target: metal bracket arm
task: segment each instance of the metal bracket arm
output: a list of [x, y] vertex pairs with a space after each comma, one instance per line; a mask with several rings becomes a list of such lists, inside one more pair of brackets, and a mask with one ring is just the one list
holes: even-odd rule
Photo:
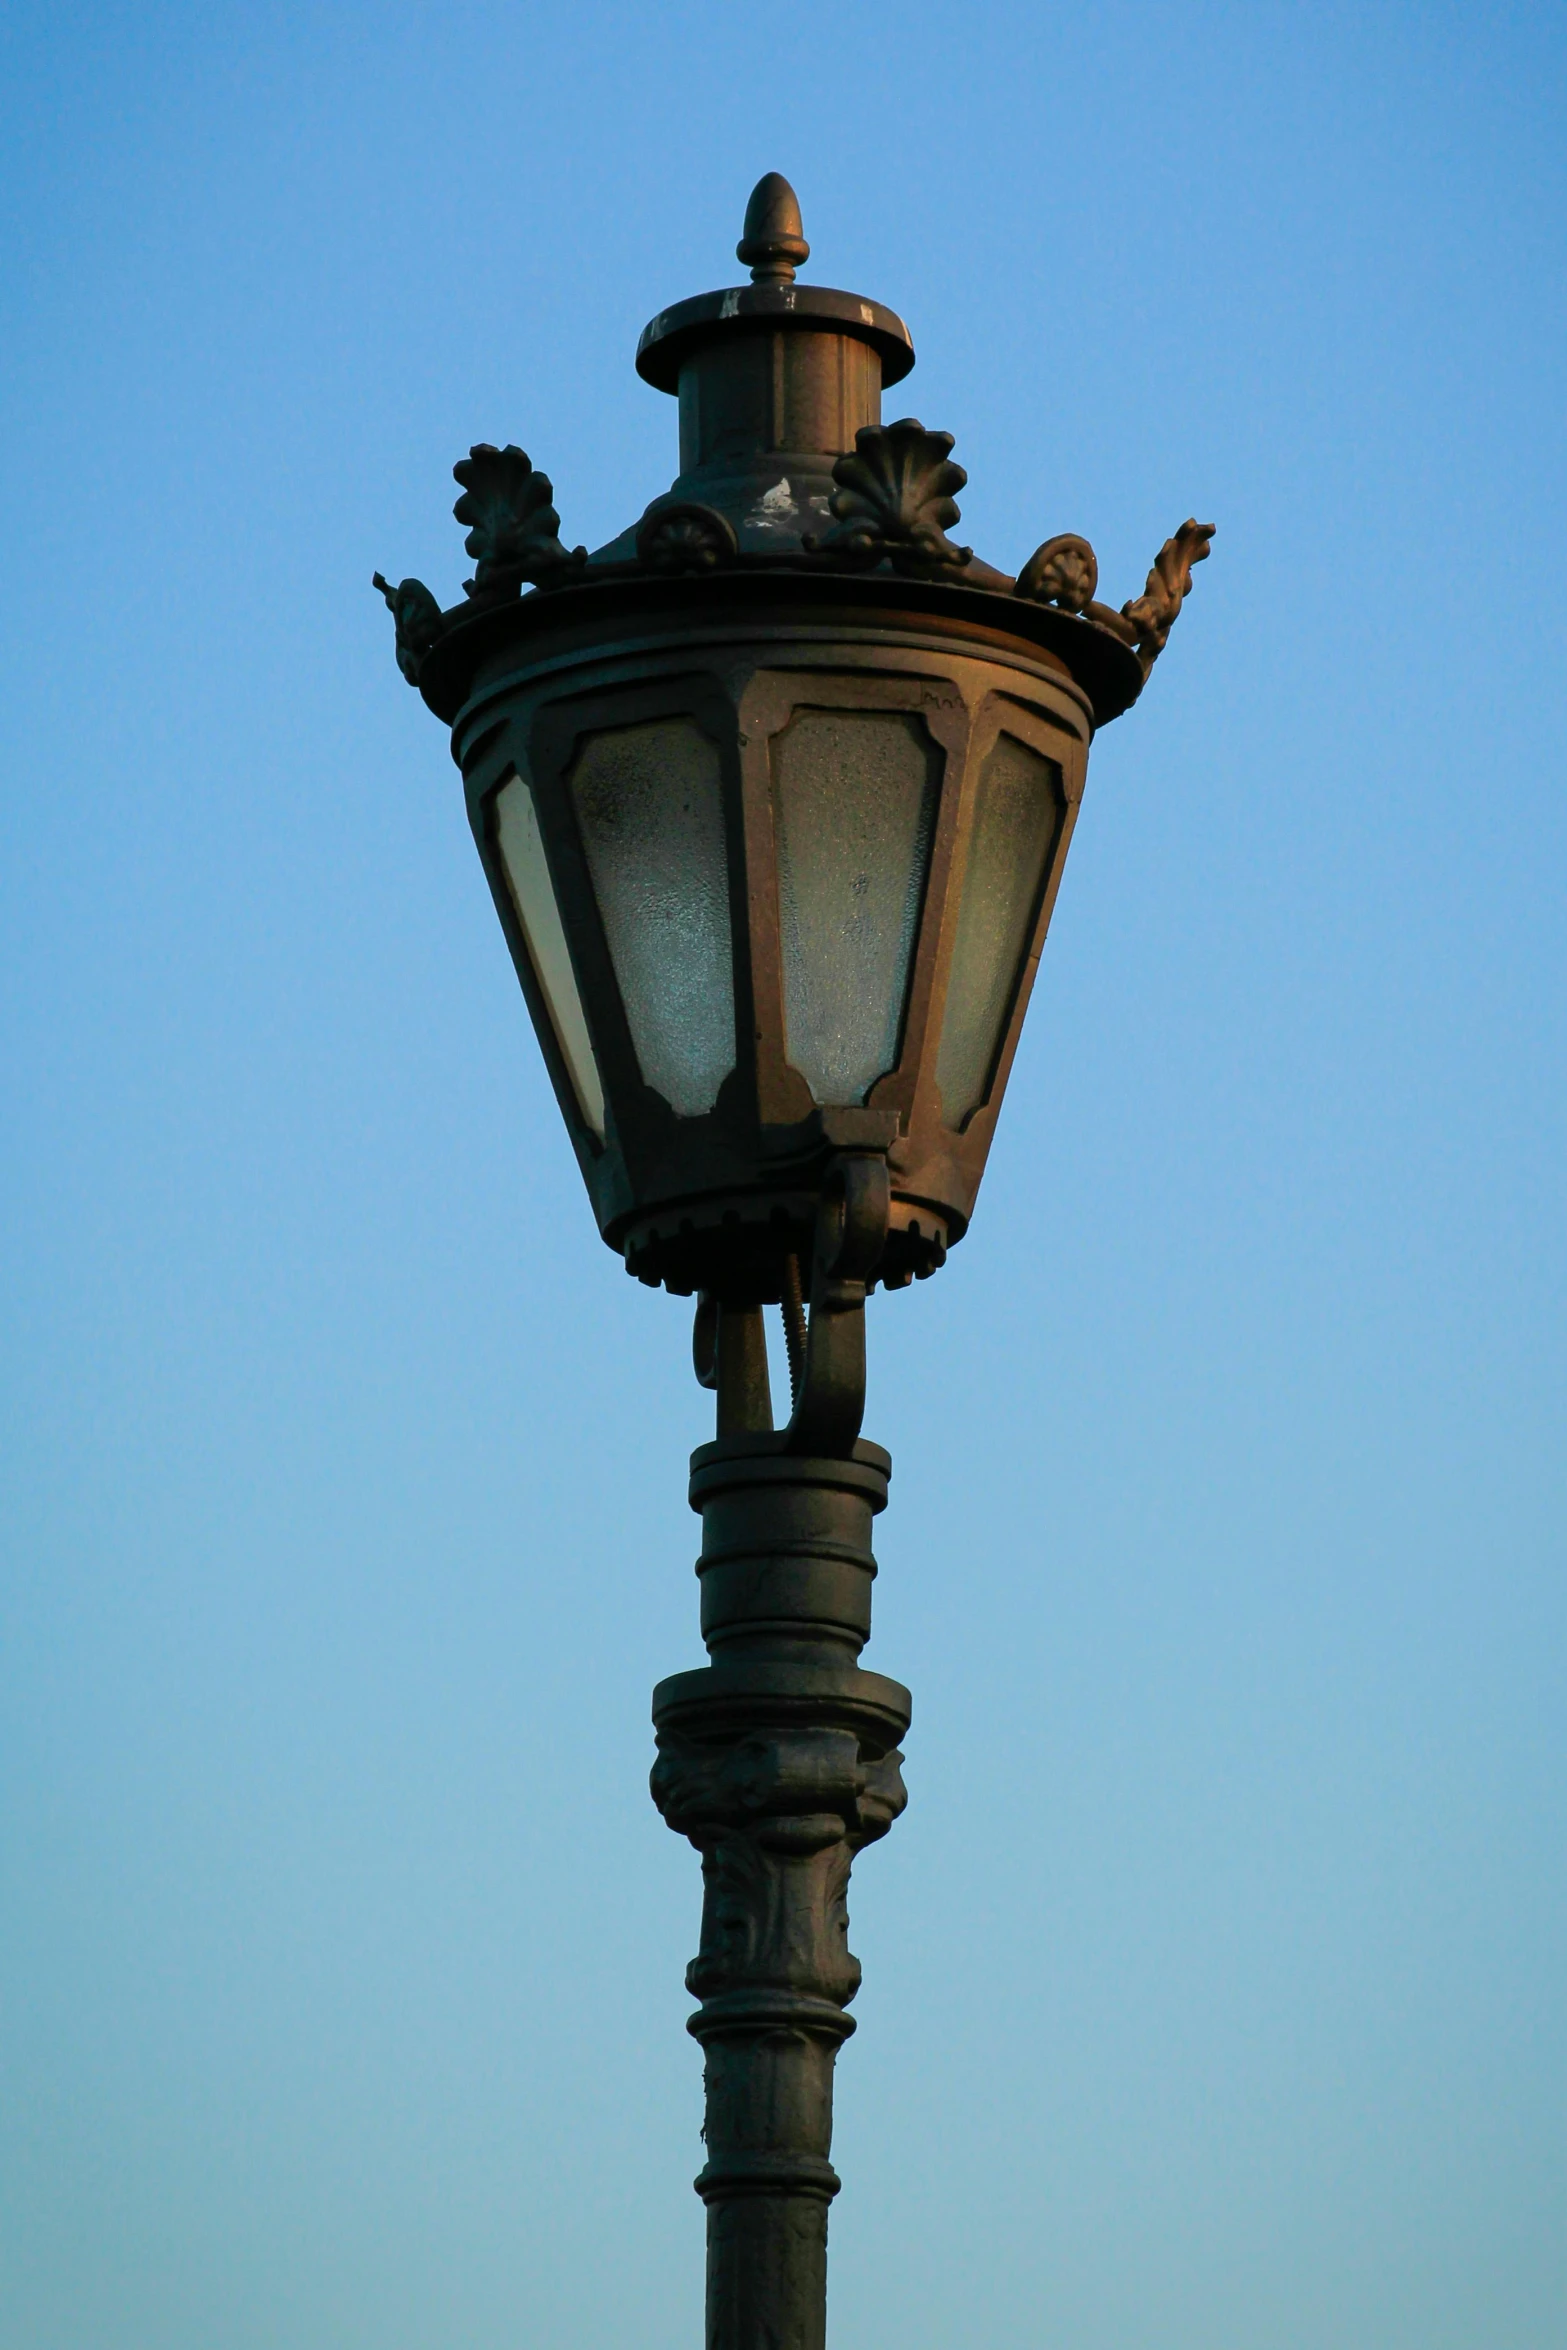
[[863, 1420], [866, 1380], [864, 1309], [868, 1286], [885, 1248], [890, 1209], [890, 1182], [885, 1157], [878, 1152], [840, 1152], [827, 1171], [818, 1212], [811, 1267], [810, 1306], [802, 1377], [783, 1449], [792, 1454], [828, 1458], [850, 1458]]

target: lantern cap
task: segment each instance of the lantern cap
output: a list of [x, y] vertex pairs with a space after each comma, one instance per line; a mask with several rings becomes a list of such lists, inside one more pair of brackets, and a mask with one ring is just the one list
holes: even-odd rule
[[751, 268], [752, 284], [691, 297], [659, 313], [642, 331], [636, 355], [637, 372], [654, 387], [672, 394], [679, 392], [681, 367], [695, 353], [740, 334], [793, 329], [840, 335], [871, 346], [880, 357], [882, 386], [900, 382], [914, 367], [914, 350], [907, 325], [895, 312], [864, 297], [827, 287], [797, 285], [796, 270], [809, 256], [798, 199], [788, 180], [772, 171], [759, 180], [748, 202], [737, 258]]
[[475, 566], [462, 603], [446, 611], [418, 580], [374, 581], [395, 616], [398, 666], [441, 716], [456, 714], [493, 647], [591, 610], [603, 625], [680, 608], [762, 606], [789, 581], [788, 594], [920, 610], [1022, 640], [1045, 652], [1085, 698], [1100, 726], [1135, 702], [1191, 585], [1192, 567], [1206, 556], [1213, 526], [1188, 519], [1160, 548], [1141, 595], [1117, 607], [1097, 600], [1098, 563], [1089, 541], [1071, 530], [1045, 538], [1014, 578], [953, 538], [966, 472], [953, 458], [953, 436], [907, 415], [883, 423], [882, 394], [914, 367], [912, 339], [898, 314], [858, 294], [795, 282], [809, 251], [796, 191], [780, 172], [768, 172], [752, 188], [737, 249], [751, 282], [694, 296], [661, 312], [643, 330], [635, 364], [644, 381], [678, 398], [680, 459], [677, 477], [615, 536], [592, 551], [563, 541], [551, 481], [516, 444], [476, 443], [453, 470], [464, 494], [453, 507]]

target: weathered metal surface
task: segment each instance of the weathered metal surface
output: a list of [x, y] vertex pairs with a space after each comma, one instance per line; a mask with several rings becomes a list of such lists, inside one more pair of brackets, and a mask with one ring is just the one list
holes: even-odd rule
[[[702, 1946], [688, 1973], [707, 2070], [708, 2350], [823, 2350], [834, 2062], [860, 1975], [846, 1942], [849, 1868], [900, 1813], [908, 1692], [858, 1664], [870, 1628], [871, 1520], [887, 1499], [888, 1456], [862, 1440], [867, 1294], [933, 1273], [968, 1227], [1070, 843], [1094, 732], [1135, 702], [1208, 550], [1213, 527], [1189, 521], [1163, 546], [1137, 599], [1102, 605], [1094, 549], [1074, 532], [1047, 538], [1015, 578], [951, 539], [966, 478], [948, 433], [881, 419], [881, 394], [915, 363], [903, 320], [860, 296], [795, 282], [809, 251], [793, 189], [772, 173], [754, 189], [737, 252], [752, 280], [663, 310], [642, 333], [637, 371], [680, 402], [680, 472], [631, 525], [593, 553], [564, 546], [551, 484], [517, 445], [476, 444], [454, 469], [474, 575], [449, 611], [418, 580], [374, 581], [394, 615], [398, 669], [451, 730], [476, 842], [603, 1237], [642, 1281], [697, 1296], [696, 1375], [716, 1395], [717, 1441], [692, 1456], [691, 1502], [703, 1519], [701, 1623], [710, 1663], [658, 1686], [653, 1794], [665, 1819], [703, 1854]], [[869, 721], [914, 764], [923, 830], [905, 898], [906, 956], [884, 1052], [835, 1094], [790, 1028], [784, 907], [785, 767], [802, 724], [845, 736]], [[649, 1008], [626, 975], [625, 907], [615, 936], [592, 859], [610, 853], [578, 786], [604, 748], [662, 730], [691, 770], [673, 800], [708, 813], [709, 932], [726, 940], [703, 1000], [706, 1073], [644, 1066]], [[775, 1431], [761, 1307], [783, 1303], [793, 1408]], [[971, 903], [1008, 943], [982, 986], [959, 982]], [[830, 773], [856, 788], [848, 751]]]

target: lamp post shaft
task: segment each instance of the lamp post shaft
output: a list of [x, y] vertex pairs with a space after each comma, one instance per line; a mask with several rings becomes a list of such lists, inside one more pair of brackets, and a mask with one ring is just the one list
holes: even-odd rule
[[707, 2162], [695, 2184], [708, 2210], [707, 2350], [821, 2350], [825, 2340], [827, 2211], [839, 2182], [830, 2162], [833, 2068], [861, 1971], [847, 1946], [849, 1869], [859, 1848], [885, 1833], [904, 1805], [898, 1744], [910, 1717], [907, 1691], [856, 1663], [870, 1624], [871, 1516], [885, 1504], [890, 1461], [878, 1447], [858, 1442], [843, 1461], [790, 1456], [783, 1436], [760, 1431], [723, 1438], [692, 1456], [691, 1504], [703, 1517], [702, 1623], [711, 1663], [660, 1684], [653, 1702], [659, 1752], [651, 1786], [664, 1819], [702, 1852], [704, 1891], [701, 1945], [686, 1982], [701, 2004], [688, 2026], [705, 2051]]

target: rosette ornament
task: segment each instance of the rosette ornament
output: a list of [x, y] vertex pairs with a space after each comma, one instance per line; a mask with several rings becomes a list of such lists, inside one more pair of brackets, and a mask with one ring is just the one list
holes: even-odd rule
[[735, 558], [737, 547], [735, 531], [727, 517], [714, 508], [696, 501], [656, 501], [644, 516], [636, 535], [636, 558], [651, 571], [668, 574], [709, 572]]
[[1079, 615], [1093, 600], [1098, 581], [1097, 559], [1090, 542], [1076, 534], [1060, 534], [1043, 543], [1029, 560], [1016, 582], [1015, 594]]

